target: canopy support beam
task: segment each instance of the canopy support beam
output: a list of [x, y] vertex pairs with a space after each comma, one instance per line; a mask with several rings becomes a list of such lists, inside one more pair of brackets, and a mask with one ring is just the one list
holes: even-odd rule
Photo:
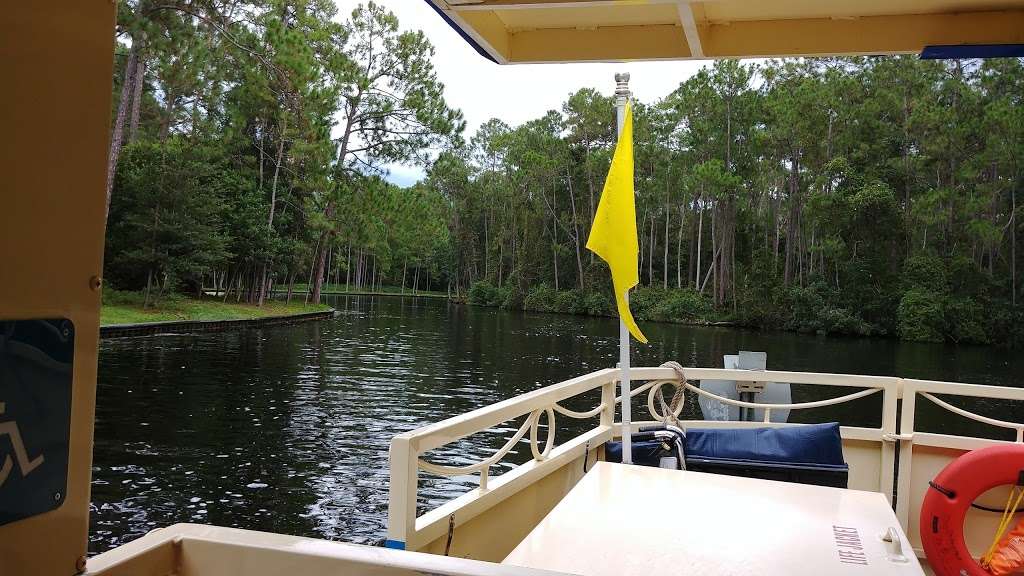
[[693, 8], [690, 3], [684, 0], [678, 3], [678, 9], [680, 20], [690, 52], [692, 58], [699, 58], [701, 59], [705, 57], [693, 10]]

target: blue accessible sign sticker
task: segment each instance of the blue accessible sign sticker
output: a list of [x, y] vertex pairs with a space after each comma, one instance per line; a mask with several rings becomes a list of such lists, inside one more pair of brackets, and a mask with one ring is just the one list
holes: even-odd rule
[[0, 321], [0, 525], [40, 514], [58, 508], [65, 498], [67, 484], [74, 349], [74, 327], [67, 319], [34, 320]]

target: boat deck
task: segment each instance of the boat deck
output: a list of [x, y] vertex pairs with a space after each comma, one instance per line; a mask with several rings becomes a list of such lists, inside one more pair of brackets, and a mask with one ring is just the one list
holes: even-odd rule
[[[501, 563], [585, 479], [584, 469], [605, 458], [604, 444], [628, 433], [617, 419], [618, 409], [627, 400], [617, 395], [619, 370], [605, 369], [561, 382], [395, 437], [390, 450], [391, 475], [388, 546]], [[885, 520], [859, 536], [878, 540], [885, 522], [898, 529], [907, 556], [915, 556], [927, 574], [920, 534], [921, 506], [931, 480], [948, 464], [969, 450], [1024, 442], [1024, 423], [1000, 420], [984, 414], [994, 402], [1024, 404], [1024, 389], [875, 376], [760, 370], [685, 368], [685, 379], [668, 367], [635, 367], [631, 372], [636, 385], [629, 394], [634, 405], [644, 395], [650, 420], [632, 423], [628, 431], [673, 422], [682, 429], [785, 427], [814, 423], [817, 408], [832, 422], [845, 403], [870, 402], [878, 412], [874, 422], [840, 426], [843, 458], [849, 467], [848, 486], [852, 494], [869, 492], [885, 511]], [[760, 421], [677, 420], [683, 405], [672, 416], [658, 408], [657, 393], [664, 386], [685, 386], [688, 398], [762, 410]], [[759, 527], [750, 534], [773, 531], [770, 521], [753, 520], [744, 507], [730, 508], [739, 496], [704, 496], [687, 502], [668, 515], [677, 522], [690, 517], [701, 519], [700, 527], [715, 523], [719, 509], [734, 510], [723, 516], [735, 535], [744, 532], [743, 521]], [[697, 382], [724, 380], [740, 383], [783, 382], [800, 387], [801, 402], [751, 404], [719, 396], [701, 388]], [[513, 421], [519, 426], [500, 448], [476, 461], [469, 454], [456, 466], [438, 464], [436, 452], [471, 435], [506, 427]], [[480, 478], [478, 487], [426, 512], [416, 509], [422, 475]], [[989, 544], [999, 522], [999, 514], [971, 508], [964, 526], [967, 549], [977, 558]], [[641, 534], [666, 511], [664, 497], [633, 504], [639, 512], [626, 524]], [[1006, 501], [1009, 488], [1001, 485], [981, 495], [976, 503], [998, 509]], [[497, 468], [511, 451], [520, 449], [533, 457], [511, 468]], [[974, 423], [977, 433], [938, 425], [950, 417]], [[566, 419], [593, 424], [574, 425], [574, 435], [565, 435], [558, 423]], [[918, 417], [918, 410], [949, 415], [930, 423]], [[791, 535], [794, 546], [808, 545], [814, 535]], [[791, 413], [790, 422], [776, 422], [774, 413]], [[735, 481], [718, 476], [709, 489]], [[825, 555], [835, 552], [834, 542], [826, 540], [823, 548]], [[800, 494], [816, 492], [816, 487], [796, 485]], [[992, 432], [1015, 441], [984, 437]], [[502, 473], [492, 477], [492, 468]]]
[[665, 469], [599, 462], [504, 560], [505, 564], [591, 576], [617, 576], [623, 574], [672, 574], [685, 566], [691, 574], [793, 576], [826, 574], [889, 575], [920, 576], [924, 573], [886, 498], [879, 493]]

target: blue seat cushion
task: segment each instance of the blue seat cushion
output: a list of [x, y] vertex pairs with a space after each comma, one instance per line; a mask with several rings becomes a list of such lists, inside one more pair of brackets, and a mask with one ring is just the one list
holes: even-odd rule
[[845, 465], [838, 422], [775, 428], [743, 428], [701, 429], [691, 428], [686, 431], [685, 453], [687, 458], [742, 461], [754, 461], [764, 463], [804, 464], [838, 466]]

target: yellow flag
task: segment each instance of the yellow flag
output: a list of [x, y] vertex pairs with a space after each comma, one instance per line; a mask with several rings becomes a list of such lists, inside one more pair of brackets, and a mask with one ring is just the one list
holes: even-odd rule
[[631, 334], [640, 342], [647, 343], [647, 339], [636, 325], [626, 300], [626, 294], [629, 289], [639, 284], [638, 261], [639, 248], [636, 221], [634, 193], [634, 165], [631, 105], [627, 103], [623, 128], [617, 143], [586, 247], [608, 263], [612, 276], [614, 292], [620, 319], [624, 322]]

